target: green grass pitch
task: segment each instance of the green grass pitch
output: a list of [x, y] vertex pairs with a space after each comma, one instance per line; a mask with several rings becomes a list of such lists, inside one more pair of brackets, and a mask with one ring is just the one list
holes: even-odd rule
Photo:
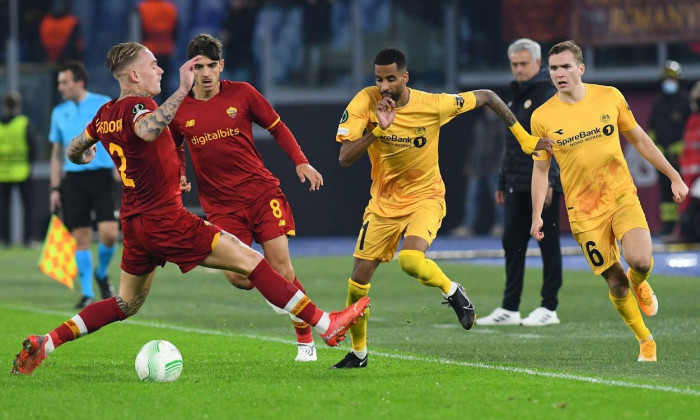
[[[45, 333], [73, 315], [79, 292], [71, 291], [41, 274], [37, 268], [38, 252], [13, 247], [0, 253], [0, 418], [49, 419], [121, 419], [125, 418], [212, 419], [294, 418], [299, 419], [578, 419], [693, 419], [700, 408], [700, 343], [699, 278], [655, 276], [650, 279], [661, 304], [658, 316], [644, 319], [657, 340], [659, 363], [637, 363], [638, 344], [610, 304], [604, 281], [588, 272], [566, 270], [558, 312], [563, 324], [538, 328], [477, 326], [464, 332], [437, 290], [424, 287], [401, 272], [395, 262], [380, 266], [371, 284], [372, 304], [368, 335], [370, 355], [368, 368], [346, 371], [326, 369], [349, 351], [349, 338], [337, 349], [327, 348], [317, 335], [318, 362], [295, 363], [295, 336], [289, 318], [274, 314], [256, 291], [244, 292], [230, 286], [220, 273], [200, 267], [183, 276], [173, 264], [159, 270], [148, 300], [137, 316], [61, 347], [30, 376], [10, 375], [11, 364], [23, 338], [30, 333]], [[325, 311], [343, 307], [352, 260], [351, 256], [327, 258], [297, 258], [292, 262], [310, 297]], [[439, 262], [448, 276], [463, 284], [482, 317], [500, 304], [504, 278], [504, 268]], [[175, 383], [140, 383], [134, 369], [134, 359], [140, 347], [151, 339], [166, 339], [176, 345], [184, 357], [184, 372]], [[524, 315], [539, 305], [540, 270], [527, 270], [521, 310]], [[109, 274], [118, 280], [118, 254]]]

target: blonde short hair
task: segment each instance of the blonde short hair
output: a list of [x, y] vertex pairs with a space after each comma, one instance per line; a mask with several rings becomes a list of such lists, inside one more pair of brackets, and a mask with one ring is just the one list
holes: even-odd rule
[[141, 50], [147, 48], [143, 45], [136, 42], [128, 42], [115, 45], [109, 51], [106, 58], [106, 65], [115, 78], [125, 67], [134, 62], [137, 58], [138, 54]]

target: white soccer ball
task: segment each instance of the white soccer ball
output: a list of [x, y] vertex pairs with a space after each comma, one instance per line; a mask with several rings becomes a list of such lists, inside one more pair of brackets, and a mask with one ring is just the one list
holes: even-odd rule
[[142, 381], [167, 382], [172, 382], [178, 379], [183, 369], [183, 362], [181, 354], [177, 348], [171, 343], [165, 340], [154, 340], [145, 344], [138, 353], [135, 362], [135, 367], [137, 375]]

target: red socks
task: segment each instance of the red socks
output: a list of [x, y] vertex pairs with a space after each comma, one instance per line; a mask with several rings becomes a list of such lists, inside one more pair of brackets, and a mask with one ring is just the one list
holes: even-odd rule
[[[297, 343], [304, 343], [308, 344], [313, 342], [313, 335], [310, 327], [308, 323], [304, 322], [300, 322], [292, 320], [297, 336]], [[300, 282], [296, 276], [292, 283], [301, 291], [305, 294], [305, 290]]]
[[250, 274], [248, 278], [255, 283], [255, 286], [266, 299], [275, 306], [285, 309], [293, 315], [313, 326], [317, 324], [323, 314], [316, 306], [298, 287], [299, 282], [291, 283], [286, 280], [273, 269], [267, 260], [263, 259], [254, 269]]
[[116, 297], [111, 298], [96, 302], [86, 307], [76, 315], [59, 326], [49, 333], [52, 339], [54, 346], [57, 347], [66, 342], [71, 341], [98, 330], [102, 327], [116, 321], [124, 320], [126, 316], [116, 302]]

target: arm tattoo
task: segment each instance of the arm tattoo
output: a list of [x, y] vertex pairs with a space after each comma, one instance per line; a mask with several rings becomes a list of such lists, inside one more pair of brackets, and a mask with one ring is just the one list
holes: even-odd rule
[[74, 138], [70, 143], [66, 151], [67, 156], [71, 162], [78, 164], [84, 163], [84, 157], [83, 153], [96, 143], [97, 143], [97, 140], [93, 140], [88, 137], [84, 130], [80, 135]]
[[145, 116], [136, 126], [136, 134], [141, 138], [148, 141], [154, 141], [173, 119], [179, 106], [184, 99], [186, 95], [178, 90], [152, 113]]
[[485, 104], [494, 112], [498, 115], [500, 119], [506, 123], [508, 127], [509, 127], [516, 123], [517, 119], [504, 102], [491, 90], [476, 90], [474, 92], [476, 99], [476, 107], [479, 107]]

